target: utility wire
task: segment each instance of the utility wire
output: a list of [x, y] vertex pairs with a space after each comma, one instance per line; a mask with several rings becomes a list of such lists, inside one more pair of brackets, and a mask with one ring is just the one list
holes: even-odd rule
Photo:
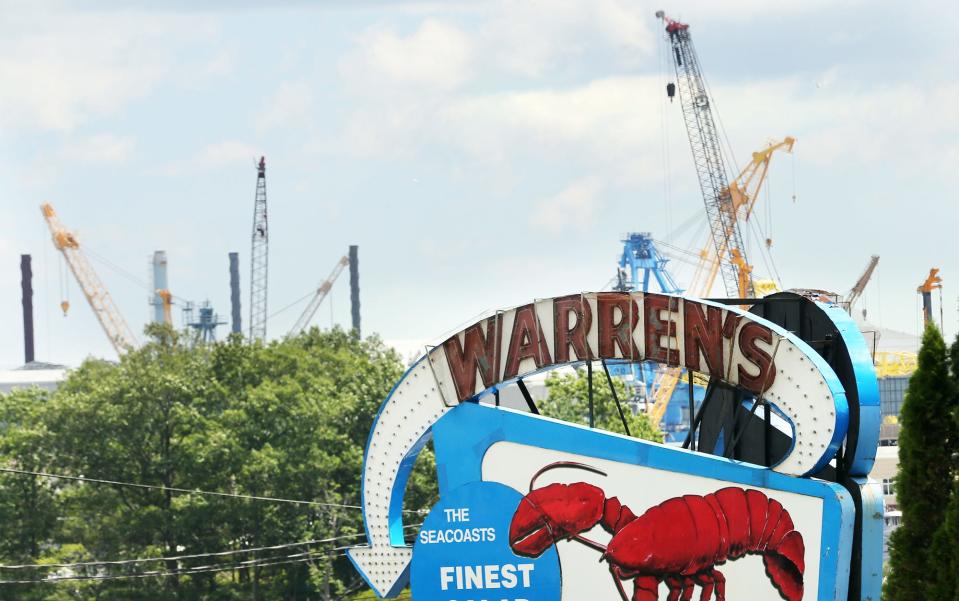
[[54, 576], [41, 579], [10, 580], [0, 581], [0, 585], [21, 584], [39, 584], [63, 581], [97, 580], [101, 581], [108, 580], [152, 578], [180, 575], [188, 575], [233, 570], [241, 568], [272, 566], [304, 562], [323, 557], [337, 557], [341, 555], [344, 548], [336, 548], [331, 553], [309, 554], [296, 554], [294, 559], [284, 559], [280, 561], [269, 561], [251, 560], [223, 566], [204, 566], [174, 570], [147, 572], [135, 574], [85, 575]]
[[[0, 565], [0, 570], [41, 569], [58, 568], [56, 569], [108, 565], [129, 565], [137, 563], [168, 561], [176, 561], [209, 557], [218, 557], [264, 551], [270, 551], [293, 547], [320, 544], [364, 537], [364, 532], [357, 533], [321, 539], [315, 539], [261, 547], [237, 549], [215, 552], [185, 555], [117, 560], [110, 560], [52, 564], [36, 564]], [[403, 529], [412, 529], [419, 528], [423, 523], [405, 525]]]
[[67, 563], [4, 565], [0, 565], [0, 570], [43, 569], [49, 569], [54, 568], [59, 569], [91, 566], [126, 565], [149, 562], [174, 561], [212, 557], [219, 557], [263, 551], [277, 550], [291, 547], [311, 545], [332, 542], [365, 536], [364, 532], [346, 535], [324, 539], [317, 539], [262, 547], [238, 549], [223, 551], [186, 555], [118, 560], [109, 560]]
[[4, 467], [0, 467], [0, 472], [76, 481], [119, 486], [123, 486], [144, 489], [167, 491], [176, 493], [201, 495], [262, 501], [338, 508], [363, 509], [357, 505], [341, 504], [312, 501], [298, 500], [274, 497], [221, 492], [192, 489], [126, 482], [79, 476], [72, 476], [25, 470]]
[[[0, 585], [19, 584], [40, 584], [60, 581], [136, 579], [217, 572], [253, 567], [263, 567], [304, 562], [319, 558], [333, 558], [345, 556], [345, 551], [351, 546], [341, 546], [331, 549], [325, 553], [317, 553], [308, 551], [279, 557], [257, 558], [232, 563], [228, 565], [215, 565], [195, 566], [173, 570], [144, 572], [135, 574], [107, 574], [52, 576], [40, 579], [0, 580]], [[247, 549], [242, 551], [268, 550], [300, 545], [304, 543], [292, 543], [271, 547], [262, 547], [258, 549]], [[336, 537], [315, 542], [330, 542], [344, 537]], [[63, 564], [62, 567], [67, 568], [86, 564]], [[162, 559], [173, 560], [178, 558], [155, 558], [156, 562]], [[408, 525], [407, 528], [418, 527], [422, 524]], [[203, 557], [204, 555], [195, 556], [181, 556], [181, 558], [192, 557]]]

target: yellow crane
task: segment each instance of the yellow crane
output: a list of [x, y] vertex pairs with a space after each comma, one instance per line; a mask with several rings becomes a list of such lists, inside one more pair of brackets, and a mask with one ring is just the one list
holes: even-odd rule
[[[752, 215], [762, 186], [766, 181], [770, 162], [774, 153], [780, 150], [791, 153], [796, 139], [788, 136], [781, 141], [772, 143], [762, 150], [753, 153], [750, 161], [724, 192], [723, 197], [730, 201], [721, 204], [728, 213], [729, 228], [738, 228], [740, 224], [748, 221]], [[692, 296], [703, 297], [709, 296], [721, 265], [720, 257], [710, 236], [699, 253], [699, 260], [687, 289]], [[662, 371], [654, 385], [653, 402], [649, 415], [652, 423], [657, 424], [662, 420], [670, 400], [682, 374], [682, 368], [669, 368]], [[739, 298], [750, 298], [753, 292], [769, 290], [772, 286], [766, 281], [754, 281], [752, 277], [753, 267], [746, 263], [738, 249], [721, 244], [721, 250], [737, 268]], [[767, 245], [771, 245], [771, 240], [766, 240]], [[732, 238], [728, 234], [725, 239]]]
[[82, 251], [76, 235], [64, 228], [51, 204], [45, 202], [40, 208], [50, 231], [54, 246], [61, 252], [91, 307], [100, 324], [117, 353], [121, 354], [137, 346], [136, 338], [123, 318], [107, 290]]
[[940, 289], [940, 302], [941, 300], [942, 279], [939, 275], [939, 268], [931, 268], [927, 277], [921, 285], [917, 288], [917, 292], [921, 294], [923, 308], [924, 326], [933, 321], [931, 292], [936, 289]]
[[172, 302], [173, 294], [167, 289], [156, 289], [155, 292], [162, 302], [163, 322], [164, 324], [172, 326]]

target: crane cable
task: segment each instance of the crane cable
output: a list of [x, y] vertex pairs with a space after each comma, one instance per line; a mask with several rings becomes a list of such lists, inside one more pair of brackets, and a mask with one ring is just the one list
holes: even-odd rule
[[[663, 96], [659, 104], [661, 139], [661, 155], [663, 171], [663, 197], [666, 220], [667, 239], [672, 240], [672, 205], [671, 182], [671, 166], [669, 124], [667, 109], [668, 98]], [[671, 60], [666, 49], [666, 38], [663, 34], [659, 39], [657, 46], [661, 92], [666, 89], [669, 70], [668, 66]]]

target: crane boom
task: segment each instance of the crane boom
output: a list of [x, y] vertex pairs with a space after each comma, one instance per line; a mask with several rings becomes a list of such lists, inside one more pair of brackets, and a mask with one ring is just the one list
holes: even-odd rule
[[315, 314], [318, 308], [329, 292], [333, 284], [342, 272], [345, 267], [349, 265], [349, 261], [347, 257], [343, 256], [334, 267], [328, 278], [319, 285], [315, 294], [288, 334], [289, 338], [295, 336], [301, 333], [307, 326]]
[[257, 167], [257, 177], [253, 224], [251, 239], [251, 291], [250, 314], [250, 340], [264, 340], [266, 336], [267, 319], [268, 273], [268, 250], [269, 238], [267, 212], [267, 203], [265, 173], [265, 157], [261, 157]]
[[879, 260], [879, 255], [873, 255], [864, 271], [858, 279], [847, 295], [846, 302], [848, 306], [850, 313], [854, 304], [861, 295], [871, 278]]
[[51, 204], [45, 202], [40, 208], [50, 230], [54, 246], [62, 253], [70, 269], [77, 281], [100, 324], [117, 353], [121, 355], [137, 346], [137, 341], [129, 327], [116, 306], [107, 290], [82, 251], [76, 236], [63, 227]]
[[[661, 10], [655, 15], [663, 20], [672, 50], [680, 101], [689, 140], [717, 257], [727, 295], [731, 297], [739, 295], [743, 277], [740, 273], [742, 264], [748, 264], [743, 238], [736, 220], [735, 210], [730, 193], [725, 160], [721, 151], [719, 135], [712, 113], [711, 103], [697, 56], [690, 37], [688, 24], [681, 23], [668, 18]], [[748, 293], [752, 295], [751, 280], [746, 273]], [[731, 259], [736, 251], [741, 259], [739, 264]]]
[[939, 274], [939, 268], [931, 268], [927, 277], [921, 285], [917, 288], [917, 292], [921, 294], [923, 308], [924, 326], [933, 321], [931, 292], [936, 289], [942, 289], [942, 280]]
[[[777, 151], [791, 152], [796, 139], [787, 136], [781, 141], [770, 144], [762, 150], [752, 153], [751, 160], [729, 186], [727, 195], [731, 199], [730, 213], [737, 228], [739, 223], [748, 220], [751, 216], [761, 189], [765, 181], [772, 156]], [[688, 288], [693, 295], [701, 297], [709, 296], [721, 263], [717, 250], [707, 243], [700, 252], [700, 257]], [[653, 403], [649, 416], [655, 425], [660, 422], [682, 374], [682, 368], [667, 368], [654, 383], [652, 395]], [[755, 296], [751, 275], [753, 269], [736, 249], [727, 249], [721, 246], [720, 253], [724, 251], [737, 269], [736, 291], [739, 298], [749, 298]]]

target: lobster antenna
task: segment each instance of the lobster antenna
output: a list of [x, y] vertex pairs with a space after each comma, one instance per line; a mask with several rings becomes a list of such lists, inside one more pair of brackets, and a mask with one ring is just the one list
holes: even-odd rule
[[607, 473], [595, 467], [582, 463], [571, 461], [558, 461], [547, 465], [535, 473], [531, 479], [530, 484], [530, 492], [533, 489], [536, 481], [541, 475], [550, 470], [561, 467], [568, 467], [586, 470], [603, 476], [607, 476]]

